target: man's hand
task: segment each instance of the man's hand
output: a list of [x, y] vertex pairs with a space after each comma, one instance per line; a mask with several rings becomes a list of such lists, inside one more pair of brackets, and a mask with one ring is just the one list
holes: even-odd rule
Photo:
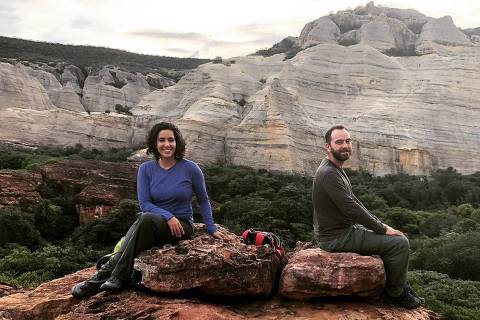
[[227, 237], [224, 234], [219, 231], [215, 231], [217, 232], [211, 234], [214, 238], [219, 239], [224, 239]]
[[387, 228], [386, 229], [385, 235], [394, 236], [400, 236], [404, 234], [402, 232], [391, 227], [385, 224], [383, 225]]
[[180, 238], [181, 237], [185, 234], [184, 230], [180, 222], [176, 217], [173, 217], [167, 221], [167, 223], [170, 229], [172, 235]]

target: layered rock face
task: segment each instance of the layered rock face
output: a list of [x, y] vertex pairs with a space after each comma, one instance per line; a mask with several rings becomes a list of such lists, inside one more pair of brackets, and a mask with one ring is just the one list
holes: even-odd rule
[[355, 295], [365, 297], [381, 293], [385, 283], [385, 274], [383, 264], [380, 258], [376, 258], [368, 256], [363, 256], [353, 253], [329, 253], [317, 248], [296, 251], [289, 259], [288, 263], [282, 272], [279, 289], [281, 295], [291, 299], [305, 300], [318, 297], [333, 296], [340, 296]]
[[[177, 85], [148, 95], [132, 110], [135, 115], [164, 115], [166, 119], [176, 121], [185, 132], [190, 145], [188, 156], [203, 162], [218, 161], [261, 168], [312, 174], [325, 154], [323, 148], [323, 135], [330, 126], [341, 123], [349, 128], [355, 143], [354, 156], [347, 164], [353, 168], [366, 170], [376, 175], [405, 172], [410, 174], [427, 175], [434, 169], [451, 166], [463, 173], [474, 173], [480, 166], [480, 150], [476, 142], [480, 138], [479, 115], [479, 97], [474, 88], [480, 85], [479, 66], [480, 47], [474, 44], [469, 37], [457, 29], [450, 18], [432, 19], [416, 11], [376, 7], [371, 3], [364, 7], [321, 18], [306, 25], [298, 40], [300, 46], [309, 48], [297, 54], [293, 59], [284, 61], [281, 54], [268, 57], [234, 57], [235, 64], [205, 64], [182, 79]], [[238, 105], [239, 95], [244, 102]]]
[[43, 182], [41, 174], [36, 172], [9, 170], [0, 170], [0, 179], [1, 183], [0, 188], [0, 207], [9, 206], [17, 207], [28, 206], [36, 203], [41, 200], [41, 196], [38, 190], [39, 187]]
[[[173, 121], [179, 125], [187, 139], [187, 157], [202, 163], [219, 162], [312, 175], [325, 154], [323, 136], [331, 125], [342, 124], [349, 128], [354, 140], [354, 155], [346, 164], [353, 168], [366, 170], [376, 175], [399, 173], [429, 175], [434, 169], [452, 166], [462, 173], [474, 173], [480, 166], [480, 125], [479, 64], [480, 48], [475, 31], [459, 31], [449, 17], [434, 19], [415, 11], [381, 7], [370, 3], [366, 6], [322, 17], [306, 25], [298, 40], [298, 47], [305, 49], [289, 60], [280, 54], [269, 57], [252, 56], [231, 58], [222, 63], [206, 64], [187, 74], [175, 85], [163, 88], [155, 77], [130, 74], [109, 66], [86, 78], [81, 101], [90, 110], [103, 111], [99, 113], [72, 112], [55, 106], [50, 98], [57, 89], [46, 76], [42, 83], [25, 71], [26, 67], [0, 64], [0, 74], [9, 74], [0, 81], [0, 134], [3, 140], [26, 144], [47, 144], [70, 145], [78, 143], [91, 147], [134, 145], [142, 143], [146, 132], [153, 123], [160, 121]], [[133, 116], [114, 114], [113, 109], [118, 105], [131, 110]]]
[[[355, 169], [364, 169], [376, 175], [403, 172], [413, 174], [428, 175], [432, 169], [452, 166], [464, 173], [475, 172], [480, 166], [480, 150], [476, 142], [480, 139], [479, 98], [474, 89], [480, 85], [480, 76], [478, 70], [479, 47], [443, 47], [443, 55], [433, 54], [417, 57], [390, 57], [367, 45], [342, 46], [335, 44], [320, 44], [298, 53], [293, 59], [282, 61], [276, 56], [267, 58], [255, 57], [237, 58], [235, 65], [227, 66], [210, 64], [204, 65], [174, 86], [148, 95], [132, 112], [139, 115], [148, 112], [165, 115], [167, 119], [176, 121], [187, 136], [189, 157], [205, 162], [219, 161], [252, 167], [312, 174], [325, 154], [323, 148], [325, 131], [333, 125], [341, 123], [348, 127], [354, 140], [354, 154], [348, 165]], [[253, 86], [243, 86], [244, 105], [235, 104], [235, 94], [239, 92], [239, 83], [245, 83], [251, 64], [268, 65], [270, 69], [260, 69]], [[239, 77], [233, 82], [230, 77]], [[247, 71], [240, 74], [237, 69]]]
[[90, 160], [63, 160], [56, 163], [42, 166], [36, 171], [10, 170], [0, 170], [0, 177], [1, 183], [0, 188], [0, 206], [27, 207], [41, 201], [40, 186], [48, 186], [53, 193], [74, 192], [80, 224], [84, 224], [108, 213], [110, 209], [118, 205], [122, 199], [136, 199], [136, 178], [137, 164], [119, 163]]
[[281, 262], [269, 246], [248, 246], [242, 243], [240, 237], [227, 231], [224, 227], [219, 227], [219, 231], [226, 235], [225, 239], [217, 240], [207, 233], [204, 225], [196, 224], [195, 233], [192, 240], [181, 241], [177, 246], [147, 251], [135, 259], [135, 269], [142, 273], [142, 284], [153, 291], [163, 293], [176, 293], [187, 290], [194, 290], [207, 295], [233, 297], [250, 296], [257, 296], [268, 297], [272, 292], [276, 280], [281, 268]]
[[87, 223], [99, 217], [105, 215], [112, 207], [117, 206], [121, 199], [136, 199], [136, 167], [128, 163], [118, 163], [89, 160], [68, 160], [53, 164], [44, 166], [40, 170], [45, 182], [59, 190], [64, 190], [73, 189], [79, 191], [76, 197], [79, 220], [81, 224]]
[[154, 90], [172, 85], [174, 81], [157, 74], [149, 74], [145, 76], [141, 74], [123, 71], [115, 67], [107, 66], [98, 71], [83, 71], [73, 65], [57, 63], [50, 64], [10, 61], [10, 63], [0, 62], [0, 110], [2, 114], [0, 118], [0, 140], [26, 145], [54, 145], [67, 146], [79, 143], [85, 146], [100, 148], [130, 146], [132, 142], [134, 122], [142, 126], [142, 120], [135, 121], [127, 115], [130, 108], [144, 96]]

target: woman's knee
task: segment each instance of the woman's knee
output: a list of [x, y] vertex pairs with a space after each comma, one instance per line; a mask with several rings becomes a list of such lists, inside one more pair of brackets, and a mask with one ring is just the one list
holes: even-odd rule
[[157, 214], [148, 212], [144, 212], [146, 213], [142, 213], [138, 219], [139, 224], [144, 225], [150, 225], [154, 224], [155, 225], [159, 225], [166, 224], [165, 219], [161, 216]]

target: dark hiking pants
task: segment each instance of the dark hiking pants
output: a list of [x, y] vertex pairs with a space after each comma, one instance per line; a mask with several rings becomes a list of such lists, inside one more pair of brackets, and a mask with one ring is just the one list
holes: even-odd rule
[[352, 252], [364, 255], [378, 255], [383, 261], [386, 274], [386, 285], [385, 290], [391, 296], [399, 296], [403, 291], [407, 275], [410, 248], [408, 239], [404, 236], [388, 236], [375, 233], [359, 225], [355, 225], [343, 236], [331, 241], [318, 241], [318, 244], [321, 249], [331, 252]]
[[149, 249], [155, 246], [161, 247], [166, 244], [176, 245], [181, 240], [190, 238], [193, 234], [193, 226], [187, 221], [179, 219], [185, 233], [181, 238], [176, 237], [172, 235], [166, 220], [161, 215], [150, 213], [142, 213], [132, 225], [129, 229], [118, 252], [113, 255], [89, 281], [92, 282], [105, 282], [111, 276], [115, 276], [125, 283], [129, 282], [131, 278], [133, 270], [134, 259], [141, 251]]

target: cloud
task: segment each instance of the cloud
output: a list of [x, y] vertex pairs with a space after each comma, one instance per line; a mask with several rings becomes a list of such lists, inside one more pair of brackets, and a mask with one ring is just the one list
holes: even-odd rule
[[[190, 50], [188, 50], [184, 48], [166, 48], [166, 50], [170, 52], [174, 52], [182, 55], [188, 54], [192, 54], [192, 51]], [[198, 55], [198, 52], [197, 53]]]
[[178, 39], [197, 41], [204, 41], [206, 37], [202, 34], [193, 32], [183, 32], [167, 31], [161, 30], [149, 29], [147, 30], [141, 30], [126, 32], [125, 35], [145, 37], [152, 38], [160, 40], [167, 39], [173, 39], [180, 40]]
[[90, 28], [94, 26], [94, 25], [91, 20], [89, 20], [85, 18], [76, 18], [71, 22], [70, 27], [74, 29], [79, 29]]

